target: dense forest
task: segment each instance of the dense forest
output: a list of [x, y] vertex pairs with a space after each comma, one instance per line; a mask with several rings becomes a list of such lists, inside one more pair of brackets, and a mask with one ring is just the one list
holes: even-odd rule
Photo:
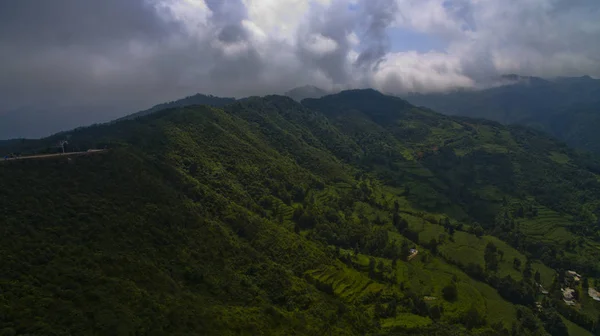
[[[594, 156], [581, 154], [537, 130], [484, 120], [445, 116], [373, 90], [354, 90], [300, 102], [281, 96], [254, 97], [216, 106], [199, 105], [169, 108], [107, 124], [78, 129], [39, 140], [19, 140], [0, 144], [0, 154], [58, 153], [57, 142], [67, 138], [66, 152], [100, 148], [108, 150], [79, 156], [0, 161], [0, 335], [70, 335], [74, 334], [161, 335], [587, 335], [600, 334], [600, 303], [587, 296], [600, 277], [600, 161]], [[569, 269], [580, 273], [584, 281], [572, 284], [577, 305], [567, 305], [561, 295]]]

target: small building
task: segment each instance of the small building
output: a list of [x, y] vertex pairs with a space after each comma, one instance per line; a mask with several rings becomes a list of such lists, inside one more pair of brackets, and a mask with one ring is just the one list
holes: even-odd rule
[[582, 276], [576, 272], [574, 271], [567, 271], [567, 276], [572, 280], [577, 283], [581, 281]]
[[564, 288], [566, 289], [561, 289], [563, 295], [563, 299], [570, 301], [574, 299], [573, 292], [574, 294], [574, 290], [570, 288]]
[[598, 292], [595, 288], [589, 287], [588, 290], [588, 294], [592, 299], [596, 301], [600, 301], [600, 292]]
[[566, 304], [571, 306], [574, 305], [575, 305], [574, 294], [573, 296], [574, 290], [575, 289], [568, 288], [564, 288], [566, 289], [561, 289], [563, 296], [563, 300]]
[[409, 261], [413, 258], [418, 254], [418, 250], [413, 248], [409, 250], [410, 254], [407, 259]]

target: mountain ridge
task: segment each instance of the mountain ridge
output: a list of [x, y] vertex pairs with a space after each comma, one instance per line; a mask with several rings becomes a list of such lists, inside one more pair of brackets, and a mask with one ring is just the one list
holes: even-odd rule
[[315, 86], [309, 85], [305, 85], [303, 86], [297, 87], [287, 91], [282, 95], [290, 97], [298, 102], [302, 101], [303, 99], [312, 98], [320, 98], [333, 92], [328, 91]]
[[446, 114], [483, 118], [497, 121], [507, 124], [520, 124], [542, 130], [566, 142], [570, 145], [580, 149], [600, 152], [599, 141], [596, 130], [600, 125], [600, 80], [594, 79], [588, 76], [568, 78], [544, 79], [534, 77], [518, 80], [514, 83], [482, 90], [476, 90], [453, 92], [442, 94], [428, 94], [408, 95], [403, 97], [418, 106], [425, 106]]
[[[101, 156], [26, 162], [0, 162], [0, 214], [5, 234], [0, 237], [1, 269], [10, 270], [1, 281], [0, 329], [8, 332], [54, 334], [65, 329], [72, 333], [133, 333], [233, 335], [245, 330], [252, 334], [297, 334], [380, 335], [384, 334], [445, 335], [544, 334], [566, 335], [562, 317], [594, 332], [597, 305], [582, 298], [579, 311], [558, 299], [560, 273], [569, 267], [592, 279], [600, 275], [597, 228], [600, 182], [592, 161], [535, 129], [470, 118], [447, 116], [371, 90], [353, 90], [298, 103], [286, 96], [249, 97], [218, 108], [198, 105], [165, 109], [141, 117], [69, 131], [71, 148], [106, 147], [110, 150]], [[537, 310], [538, 282], [552, 292]], [[58, 138], [47, 138], [36, 144], [42, 148]], [[408, 260], [411, 247], [420, 252]], [[32, 298], [44, 305], [27, 305]]]

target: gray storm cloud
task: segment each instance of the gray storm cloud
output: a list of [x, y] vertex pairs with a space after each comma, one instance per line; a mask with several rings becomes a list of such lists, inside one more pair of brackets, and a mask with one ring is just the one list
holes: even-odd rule
[[361, 52], [356, 61], [359, 66], [378, 64], [390, 49], [390, 45], [389, 38], [387, 34], [387, 29], [395, 20], [398, 8], [395, 1], [379, 0], [371, 0], [363, 2], [365, 15], [364, 19], [366, 26], [365, 32], [363, 35], [366, 42], [366, 49]]
[[[582, 75], [600, 76], [600, 4], [595, 0], [518, 0], [496, 1], [454, 0], [186, 0], [56, 0], [50, 1], [20, 0], [0, 2], [0, 137], [39, 136], [85, 124], [109, 120], [162, 102], [198, 92], [230, 96], [278, 93], [299, 85], [311, 84], [327, 88], [373, 87], [389, 93], [412, 91], [440, 91], [460, 87], [471, 87], [488, 78], [507, 72], [541, 76]], [[390, 27], [417, 32], [444, 40], [448, 48], [425, 53], [409, 50], [390, 51], [391, 44], [402, 46], [405, 41], [392, 41], [388, 33]]]

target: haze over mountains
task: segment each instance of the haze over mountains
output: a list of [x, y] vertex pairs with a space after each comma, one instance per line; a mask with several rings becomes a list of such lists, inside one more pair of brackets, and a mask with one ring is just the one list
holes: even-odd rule
[[588, 76], [578, 77], [566, 77], [550, 79], [512, 75], [503, 77], [514, 83], [478, 91], [466, 90], [440, 94], [419, 94], [407, 95], [406, 99], [417, 105], [428, 107], [443, 113], [495, 120], [507, 124], [517, 124], [530, 126], [550, 134], [574, 147], [600, 153], [600, 138], [598, 134], [600, 127], [600, 80]]
[[[578, 77], [564, 77], [549, 79], [515, 75], [505, 75], [492, 82], [497, 84], [491, 88], [480, 90], [467, 89], [441, 93], [423, 94], [419, 93], [405, 94], [401, 96], [416, 105], [424, 106], [445, 114], [466, 116], [494, 120], [506, 124], [517, 124], [530, 126], [548, 133], [579, 149], [600, 152], [600, 143], [596, 130], [600, 125], [600, 80], [588, 76]], [[51, 119], [42, 111], [28, 110], [0, 115], [0, 134], [22, 134], [34, 136], [7, 136], [3, 138], [32, 138], [98, 122], [106, 122], [110, 120], [94, 120], [94, 115], [105, 115], [104, 111], [111, 107], [101, 107], [95, 112], [80, 114], [87, 119], [74, 120], [64, 123], [59, 115]], [[219, 107], [235, 101], [235, 98], [223, 98], [199, 93], [194, 95], [167, 103], [159, 104], [149, 109], [121, 117], [126, 118], [139, 116], [166, 108], [202, 104]], [[337, 92], [325, 90], [311, 85], [305, 85], [287, 91], [283, 94], [297, 101], [309, 98], [318, 98]], [[48, 129], [43, 133], [29, 133], [29, 127], [38, 129], [43, 126]], [[119, 116], [115, 115], [113, 119], [120, 120]]]
[[307, 86], [298, 87], [288, 91], [283, 94], [299, 102], [304, 99], [311, 98], [320, 98], [328, 94], [331, 94], [335, 92], [326, 91], [320, 88], [314, 86], [306, 85]]

